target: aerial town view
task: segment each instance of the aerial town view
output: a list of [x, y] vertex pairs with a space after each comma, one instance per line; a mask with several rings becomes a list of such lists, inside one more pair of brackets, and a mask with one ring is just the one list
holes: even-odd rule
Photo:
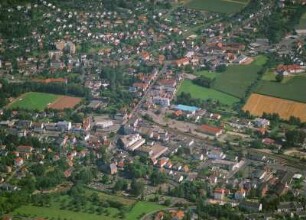
[[7, 220], [242, 220], [306, 219], [306, 0], [0, 0], [0, 219]]

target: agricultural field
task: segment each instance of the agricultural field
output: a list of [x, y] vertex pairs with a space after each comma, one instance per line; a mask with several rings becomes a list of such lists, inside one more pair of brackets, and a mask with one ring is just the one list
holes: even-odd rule
[[202, 10], [215, 12], [227, 14], [232, 14], [238, 12], [242, 9], [248, 4], [249, 0], [191, 0], [186, 3], [187, 8], [188, 7], [194, 9], [198, 9]]
[[177, 92], [178, 95], [183, 92], [190, 93], [193, 99], [194, 98], [204, 100], [212, 99], [213, 100], [217, 100], [222, 103], [228, 105], [232, 105], [235, 103], [239, 102], [239, 99], [237, 98], [218, 91], [211, 89], [203, 87], [197, 85], [192, 83], [193, 82], [189, 80], [185, 80], [180, 87], [178, 93]]
[[217, 90], [236, 97], [239, 98], [243, 98], [245, 95], [246, 91], [251, 84], [255, 81], [258, 76], [257, 72], [260, 70], [267, 60], [268, 59], [264, 56], [258, 56], [251, 64], [247, 65], [234, 65], [228, 66], [227, 70], [217, 76], [213, 86], [213, 88]]
[[8, 108], [12, 109], [19, 108], [30, 110], [37, 110], [41, 111], [45, 109], [48, 105], [50, 103], [52, 103], [60, 97], [59, 95], [50, 94], [44, 93], [31, 92], [24, 94], [19, 97], [14, 101], [10, 104], [9, 103]]
[[280, 98], [285, 99], [306, 103], [305, 87], [306, 83], [306, 76], [300, 76], [290, 77], [287, 81], [287, 79], [282, 83], [280, 83], [273, 81], [262, 80], [259, 84], [256, 90], [256, 93]]
[[46, 108], [50, 108], [57, 109], [61, 110], [65, 108], [72, 108], [76, 106], [81, 100], [81, 98], [66, 96], [52, 94], [46, 93], [30, 92], [24, 94], [17, 98], [11, 103], [7, 106], [8, 108], [13, 109], [19, 108], [29, 110], [37, 110], [42, 111]]
[[[120, 209], [109, 206], [110, 207], [102, 207], [97, 204], [103, 201], [109, 201], [118, 202], [124, 205], [124, 219], [130, 220], [134, 220], [139, 219], [139, 217], [143, 215], [151, 212], [160, 210], [165, 207], [151, 202], [138, 201], [131, 199], [127, 199], [119, 196], [106, 194], [105, 193], [87, 189], [85, 190], [86, 201], [81, 202], [81, 201], [77, 204], [75, 200], [71, 197], [67, 195], [63, 196], [55, 196], [52, 200], [49, 205], [42, 206], [26, 205], [19, 208], [14, 211], [11, 215], [18, 216], [22, 216], [34, 218], [42, 217], [48, 219], [57, 219], [60, 217], [61, 219], [74, 220], [101, 220], [99, 219], [108, 220], [113, 220], [120, 219]], [[99, 201], [93, 201], [92, 198], [93, 193], [97, 193]]]
[[293, 116], [297, 117], [301, 119], [301, 121], [306, 122], [306, 104], [298, 102], [286, 100], [285, 99], [275, 98], [274, 97], [257, 94], [252, 94], [243, 108], [244, 111], [249, 111], [251, 115], [260, 116], [265, 112], [270, 114], [275, 113], [279, 114], [280, 118], [287, 120], [292, 116]]

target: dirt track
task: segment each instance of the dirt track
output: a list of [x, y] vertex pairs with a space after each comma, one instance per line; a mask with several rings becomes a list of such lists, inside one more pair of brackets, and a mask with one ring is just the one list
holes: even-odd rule
[[74, 108], [77, 104], [81, 102], [81, 98], [76, 97], [62, 96], [60, 97], [48, 106], [50, 108], [55, 109], [62, 110], [66, 108]]

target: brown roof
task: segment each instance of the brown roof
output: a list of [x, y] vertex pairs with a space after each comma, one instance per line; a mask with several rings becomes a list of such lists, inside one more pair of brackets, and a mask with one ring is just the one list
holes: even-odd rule
[[211, 134], [215, 135], [223, 130], [222, 128], [215, 127], [208, 125], [203, 125], [199, 127], [199, 130], [205, 133]]
[[175, 211], [177, 210], [174, 210], [170, 211], [172, 217], [178, 219], [183, 219], [185, 215], [183, 211], [181, 210]]
[[48, 79], [44, 79], [38, 80], [40, 79], [35, 80], [36, 82], [47, 83], [56, 83], [54, 82], [61, 83], [67, 83], [68, 80], [64, 78], [46, 78]]
[[30, 146], [21, 145], [17, 147], [17, 151], [19, 152], [26, 153], [31, 153], [33, 149], [33, 148], [34, 147]]

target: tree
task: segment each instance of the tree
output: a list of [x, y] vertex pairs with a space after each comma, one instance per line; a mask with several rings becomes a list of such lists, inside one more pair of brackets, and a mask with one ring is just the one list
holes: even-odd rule
[[290, 130], [285, 133], [286, 139], [287, 140], [286, 143], [287, 146], [296, 146], [300, 144], [303, 144], [306, 137], [306, 133], [300, 130]]
[[212, 84], [214, 80], [204, 76], [200, 76], [200, 77], [195, 78], [197, 79], [192, 80], [192, 82], [200, 86], [204, 87], [211, 88]]
[[284, 78], [284, 75], [282, 73], [278, 73], [280, 74], [277, 74], [275, 78], [277, 82], [282, 82]]
[[119, 179], [115, 184], [113, 190], [116, 191], [122, 191], [127, 189], [128, 185], [127, 181], [123, 179]]
[[150, 176], [150, 180], [153, 186], [156, 186], [162, 183], [166, 182], [167, 178], [166, 179], [166, 174], [160, 172], [156, 169], [155, 168]]
[[103, 175], [101, 182], [104, 184], [107, 184], [109, 181], [109, 176], [107, 175]]
[[222, 65], [219, 65], [216, 67], [216, 71], [219, 72], [225, 72], [227, 68], [225, 64], [220, 64]]
[[144, 190], [144, 183], [142, 181], [138, 181], [135, 179], [133, 179], [131, 183], [131, 192], [133, 195], [138, 196], [142, 194]]

